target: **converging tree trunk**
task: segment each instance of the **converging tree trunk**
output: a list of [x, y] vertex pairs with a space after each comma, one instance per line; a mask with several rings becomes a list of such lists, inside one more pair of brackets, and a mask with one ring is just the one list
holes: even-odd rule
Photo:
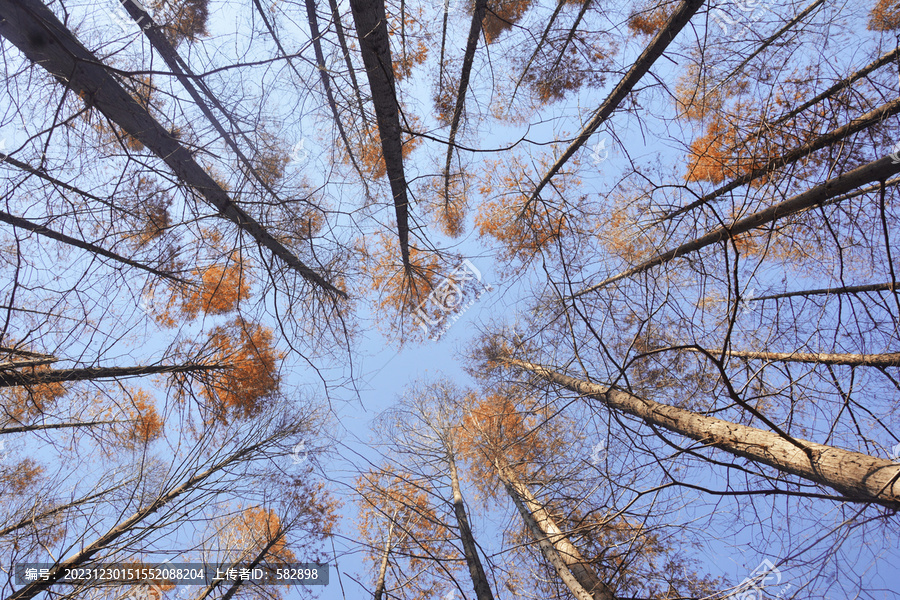
[[704, 415], [639, 397], [622, 390], [577, 379], [534, 363], [506, 357], [497, 357], [505, 364], [531, 373], [550, 382], [599, 401], [612, 409], [636, 416], [651, 425], [659, 427], [748, 459], [835, 489], [849, 500], [866, 503], [874, 503], [894, 509], [900, 509], [900, 464], [863, 454], [796, 438], [786, 439], [778, 434]]
[[497, 473], [508, 494], [513, 501], [544, 556], [557, 573], [561, 580], [578, 600], [615, 600], [615, 596], [610, 588], [599, 578], [594, 570], [567, 536], [563, 533], [547, 510], [533, 495], [526, 484], [520, 480], [513, 469], [499, 461], [495, 461]]

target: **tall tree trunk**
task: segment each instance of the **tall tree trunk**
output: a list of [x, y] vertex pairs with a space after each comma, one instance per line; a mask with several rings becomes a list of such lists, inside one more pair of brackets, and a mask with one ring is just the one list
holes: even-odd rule
[[477, 600], [493, 600], [493, 595], [479, 557], [474, 538], [470, 528], [461, 492], [456, 464], [452, 452], [448, 452], [448, 463], [451, 482], [454, 511], [459, 529], [460, 538], [463, 548], [465, 557], [473, 584]]
[[[726, 350], [724, 356], [754, 360], [785, 362], [814, 363], [836, 365], [885, 367], [894, 366], [900, 366], [900, 353], [870, 354], [828, 353], [773, 352], [762, 352], [731, 350]], [[694, 347], [685, 349], [695, 352], [702, 352]], [[714, 355], [720, 354], [719, 350], [708, 353]]]
[[385, 591], [386, 583], [386, 574], [389, 563], [395, 519], [397, 513], [395, 511], [389, 522], [387, 537], [383, 551], [382, 557], [380, 563], [374, 591], [374, 600], [382, 600]]
[[587, 141], [605, 120], [609, 117], [656, 61], [703, 4], [705, 0], [682, 0], [666, 23], [649, 44], [616, 87], [605, 100], [562, 155], [542, 178], [520, 212], [520, 216], [525, 214], [529, 205], [536, 200], [542, 190], [564, 165]]
[[498, 462], [495, 466], [501, 481], [520, 513], [547, 561], [553, 566], [561, 580], [578, 600], [615, 600], [615, 596], [610, 588], [599, 578], [594, 570], [558, 526], [550, 514], [509, 466]]
[[787, 298], [799, 296], [832, 295], [852, 294], [883, 291], [894, 291], [899, 285], [892, 283], [881, 283], [856, 286], [847, 286], [835, 288], [826, 288], [809, 290], [805, 290], [760, 296], [744, 299], [748, 302], [769, 300]]
[[168, 272], [157, 269], [117, 254], [92, 243], [86, 242], [48, 228], [20, 217], [15, 216], [4, 211], [0, 211], [0, 221], [32, 232], [44, 237], [82, 249], [99, 256], [110, 259], [123, 264], [137, 268], [177, 283], [188, 286], [189, 282]]
[[885, 156], [829, 180], [789, 199], [737, 221], [730, 225], [718, 228], [707, 234], [678, 246], [638, 265], [577, 292], [570, 297], [574, 298], [602, 288], [617, 281], [643, 272], [674, 259], [773, 222], [780, 218], [786, 217], [820, 205], [831, 199], [871, 182], [882, 181], [900, 172], [900, 163], [894, 163], [890, 156]]
[[351, 0], [350, 3], [374, 105], [386, 170], [393, 196], [402, 261], [405, 269], [410, 270], [408, 239], [409, 239], [407, 186], [403, 164], [401, 131], [399, 109], [394, 82], [393, 65], [390, 49], [384, 0]]
[[134, 377], [156, 374], [194, 372], [228, 368], [224, 365], [216, 364], [188, 363], [179, 365], [159, 365], [124, 367], [102, 367], [23, 372], [16, 372], [0, 371], [0, 387], [24, 386], [89, 380]]
[[900, 465], [884, 459], [796, 438], [786, 439], [778, 434], [704, 415], [639, 397], [622, 390], [577, 379], [534, 363], [506, 357], [498, 357], [498, 361], [534, 374], [548, 381], [580, 394], [596, 399], [612, 409], [636, 416], [651, 425], [663, 428], [725, 451], [835, 489], [849, 500], [867, 503], [875, 503], [895, 510], [900, 508]]
[[821, 135], [811, 142], [800, 147], [775, 157], [760, 167], [735, 178], [726, 184], [705, 195], [693, 202], [662, 217], [658, 222], [667, 221], [679, 215], [705, 205], [735, 189], [761, 177], [771, 175], [772, 171], [798, 161], [821, 149], [834, 144], [858, 132], [871, 127], [882, 122], [889, 117], [900, 113], [900, 98], [887, 103], [860, 116], [847, 124]]
[[104, 66], [100, 59], [84, 47], [47, 6], [37, 0], [0, 0], [0, 36], [6, 38], [30, 60], [45, 69], [71, 91], [82, 96], [88, 105], [95, 108], [162, 159], [180, 179], [199, 193], [226, 218], [231, 221], [309, 281], [335, 294], [347, 296], [302, 262], [241, 208], [234, 203], [225, 191], [195, 160], [189, 151], [183, 146], [138, 102], [125, 90]]
[[[464, 107], [472, 66], [486, 11], [487, 0], [475, 0], [474, 9], [467, 40], [460, 79], [453, 116], [451, 121], [444, 172], [444, 201], [449, 211], [450, 200], [449, 195], [451, 163], [455, 145], [455, 141]], [[445, 21], [447, 15], [445, 10]]]

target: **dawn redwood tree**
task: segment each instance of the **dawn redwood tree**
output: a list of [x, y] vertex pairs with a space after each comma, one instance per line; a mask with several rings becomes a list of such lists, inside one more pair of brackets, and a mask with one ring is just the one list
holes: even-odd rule
[[468, 573], [471, 588], [478, 600], [494, 599], [494, 595], [470, 521], [470, 512], [464, 499], [459, 467], [460, 459], [459, 424], [461, 416], [458, 402], [459, 390], [448, 380], [439, 380], [410, 387], [397, 405], [379, 418], [381, 430], [392, 451], [405, 459], [397, 467], [418, 472], [428, 481], [431, 492], [443, 506], [442, 528], [451, 532], [455, 542], [461, 546], [462, 566]]

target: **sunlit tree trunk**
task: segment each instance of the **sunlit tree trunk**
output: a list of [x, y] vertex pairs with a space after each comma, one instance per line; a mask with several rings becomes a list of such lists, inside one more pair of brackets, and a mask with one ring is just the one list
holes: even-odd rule
[[[872, 354], [828, 353], [774, 352], [762, 352], [731, 350], [725, 350], [725, 356], [735, 358], [776, 362], [816, 363], [834, 365], [885, 367], [892, 366], [900, 366], [900, 353]], [[714, 356], [721, 354], [719, 351], [708, 351]], [[687, 348], [688, 351], [700, 352], [694, 348]]]
[[533, 495], [526, 484], [519, 479], [514, 470], [498, 461], [496, 465], [498, 475], [506, 490], [518, 509], [528, 529], [537, 542], [542, 553], [574, 596], [580, 600], [616, 600], [612, 590], [599, 578], [594, 570], [567, 536], [563, 533], [547, 510]]
[[639, 397], [619, 389], [583, 381], [552, 370], [541, 365], [501, 356], [500, 361], [512, 367], [524, 370], [552, 383], [602, 402], [610, 408], [639, 417], [650, 425], [661, 427], [725, 451], [832, 488], [852, 501], [878, 504], [894, 509], [900, 508], [900, 466], [888, 460], [795, 438], [787, 438], [772, 432], [704, 415]]

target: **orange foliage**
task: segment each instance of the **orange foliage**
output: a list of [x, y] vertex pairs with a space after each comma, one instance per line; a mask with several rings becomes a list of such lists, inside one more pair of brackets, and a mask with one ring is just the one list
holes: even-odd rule
[[170, 44], [176, 47], [183, 41], [194, 42], [200, 37], [209, 35], [206, 27], [209, 14], [208, 4], [209, 0], [153, 0], [150, 4], [151, 10], [157, 23], [162, 23], [164, 33]]
[[218, 264], [207, 267], [197, 267], [192, 269], [193, 281], [199, 281], [197, 286], [173, 288], [165, 305], [149, 302], [155, 294], [149, 292], [144, 302], [144, 308], [150, 312], [155, 320], [164, 327], [174, 327], [184, 319], [191, 320], [195, 319], [202, 313], [206, 315], [223, 315], [234, 311], [242, 300], [250, 298], [250, 288], [252, 283], [249, 271], [239, 252], [233, 250], [225, 266]]
[[[536, 92], [541, 103], [545, 103], [563, 99], [567, 92], [580, 90], [583, 86], [601, 86], [604, 81], [603, 72], [584, 64], [577, 49], [573, 46], [558, 63], [545, 65], [548, 69], [531, 68], [523, 79]], [[597, 61], [603, 60], [608, 55], [602, 50], [595, 50], [593, 59]]]
[[201, 283], [200, 287], [189, 289], [183, 301], [181, 309], [182, 314], [189, 319], [195, 319], [201, 310], [204, 314], [221, 315], [233, 311], [241, 300], [246, 300], [250, 294], [250, 283], [239, 253], [234, 252], [226, 266], [216, 265], [201, 269], [195, 269], [195, 275], [199, 276]]
[[498, 468], [509, 468], [527, 480], [530, 471], [539, 466], [548, 454], [554, 451], [553, 443], [549, 437], [536, 435], [535, 428], [541, 416], [533, 412], [525, 413], [506, 394], [490, 391], [482, 396], [469, 395], [466, 399], [470, 407], [466, 417], [456, 433], [456, 438], [463, 449], [467, 450], [471, 458], [471, 478], [484, 497], [491, 497], [495, 494], [498, 482]]
[[214, 328], [209, 337], [209, 345], [215, 348], [215, 361], [230, 365], [230, 368], [213, 372], [211, 385], [204, 388], [202, 394], [209, 404], [215, 410], [217, 419], [225, 424], [229, 417], [246, 418], [258, 414], [263, 407], [263, 402], [277, 393], [281, 381], [276, 368], [283, 355], [274, 348], [272, 331], [266, 327], [244, 321], [240, 316], [227, 325]]
[[[569, 228], [567, 213], [539, 198], [525, 205], [532, 185], [525, 176], [526, 166], [514, 159], [505, 163], [502, 168], [499, 162], [488, 167], [489, 179], [481, 188], [482, 194], [488, 195], [495, 186], [500, 186], [505, 192], [480, 205], [475, 224], [480, 236], [493, 238], [501, 244], [500, 258], [507, 263], [516, 260], [526, 261], [549, 245], [558, 241]], [[561, 180], [556, 187], [561, 189], [563, 184]]]
[[153, 398], [145, 391], [138, 389], [136, 390], [127, 390], [131, 406], [127, 407], [128, 418], [132, 421], [127, 428], [120, 432], [119, 436], [124, 445], [129, 448], [136, 448], [144, 446], [161, 436], [163, 432], [164, 422], [154, 406]]
[[900, 3], [896, 0], [879, 0], [872, 9], [867, 26], [868, 30], [877, 31], [891, 31], [900, 28]]
[[137, 235], [138, 245], [142, 247], [147, 245], [153, 240], [162, 236], [171, 224], [171, 219], [168, 211], [172, 203], [172, 199], [160, 186], [150, 179], [145, 177], [140, 177], [133, 183], [133, 192], [137, 202], [135, 207], [139, 214], [138, 231]]
[[[367, 126], [361, 128], [361, 142], [356, 145], [355, 151], [356, 157], [361, 167], [374, 179], [386, 176], [386, 169], [378, 127], [373, 121]], [[421, 138], [405, 135], [401, 147], [401, 153], [404, 160], [421, 142]], [[403, 122], [403, 115], [406, 115], [414, 124], [418, 121], [411, 115], [404, 113], [401, 108], [401, 126]], [[344, 163], [350, 164], [349, 156], [345, 156]]]
[[427, 298], [441, 277], [441, 263], [439, 254], [418, 249], [410, 244], [410, 259], [411, 271], [407, 272], [403, 267], [396, 241], [382, 232], [378, 237], [378, 242], [373, 244], [378, 250], [371, 253], [366, 245], [357, 247], [357, 251], [361, 254], [363, 273], [370, 278], [370, 288], [379, 294], [379, 299], [376, 303], [376, 311], [386, 319], [393, 320], [398, 316], [411, 315]]
[[4, 494], [22, 494], [29, 493], [39, 482], [39, 477], [43, 473], [44, 469], [32, 459], [26, 458], [18, 463], [15, 468], [9, 469], [0, 469], [0, 491]]
[[[691, 182], [705, 180], [714, 183], [720, 183], [726, 180], [753, 171], [766, 163], [765, 153], [744, 148], [745, 144], [736, 128], [731, 125], [726, 127], [718, 118], [707, 127], [707, 134], [691, 143], [688, 166], [685, 180]], [[761, 177], [753, 183], [757, 186], [762, 185], [766, 180]]]
[[483, 32], [486, 43], [490, 44], [494, 42], [500, 34], [509, 29], [519, 22], [532, 5], [533, 0], [488, 0], [487, 9], [483, 22]]
[[644, 7], [639, 11], [630, 16], [627, 23], [628, 28], [636, 35], [644, 35], [653, 36], [663, 29], [669, 18], [664, 5], [654, 7], [650, 5]]
[[[62, 383], [49, 383], [36, 385], [8, 387], [4, 391], [4, 395], [9, 399], [0, 401], [2, 408], [2, 414], [8, 416], [14, 420], [24, 422], [54, 409], [58, 400], [66, 394], [67, 390]], [[52, 370], [48, 365], [24, 368], [21, 372], [36, 373]]]
[[423, 63], [427, 58], [431, 40], [431, 34], [428, 28], [428, 24], [425, 20], [425, 7], [406, 4], [403, 12], [404, 24], [402, 29], [397, 15], [391, 14], [388, 19], [389, 33], [389, 41], [401, 43], [401, 47], [393, 47], [391, 51], [394, 77], [398, 81], [402, 80], [410, 75], [414, 67]]
[[[418, 480], [408, 473], [398, 472], [386, 468], [367, 472], [356, 480], [356, 490], [359, 495], [360, 514], [357, 528], [368, 543], [367, 558], [378, 565], [382, 559], [385, 546], [390, 542], [393, 562], [405, 555], [411, 569], [425, 573], [432, 573], [431, 562], [426, 556], [441, 557], [445, 560], [458, 559], [458, 553], [448, 542], [454, 535], [442, 526], [429, 497], [429, 481]], [[423, 598], [435, 597], [436, 581], [428, 577], [420, 577], [416, 582], [416, 588]]]
[[462, 187], [465, 182], [459, 174], [453, 174], [450, 178], [448, 192], [445, 196], [444, 183], [444, 176], [434, 177], [424, 189], [420, 197], [420, 202], [424, 210], [433, 217], [437, 225], [444, 234], [454, 238], [458, 237], [464, 232], [468, 206], [467, 197]]
[[231, 520], [225, 528], [225, 537], [229, 550], [239, 551], [243, 557], [249, 557], [252, 561], [267, 545], [272, 544], [265, 555], [268, 560], [280, 563], [291, 563], [298, 562], [296, 556], [287, 546], [285, 535], [279, 516], [274, 510], [257, 507], [249, 507]]

